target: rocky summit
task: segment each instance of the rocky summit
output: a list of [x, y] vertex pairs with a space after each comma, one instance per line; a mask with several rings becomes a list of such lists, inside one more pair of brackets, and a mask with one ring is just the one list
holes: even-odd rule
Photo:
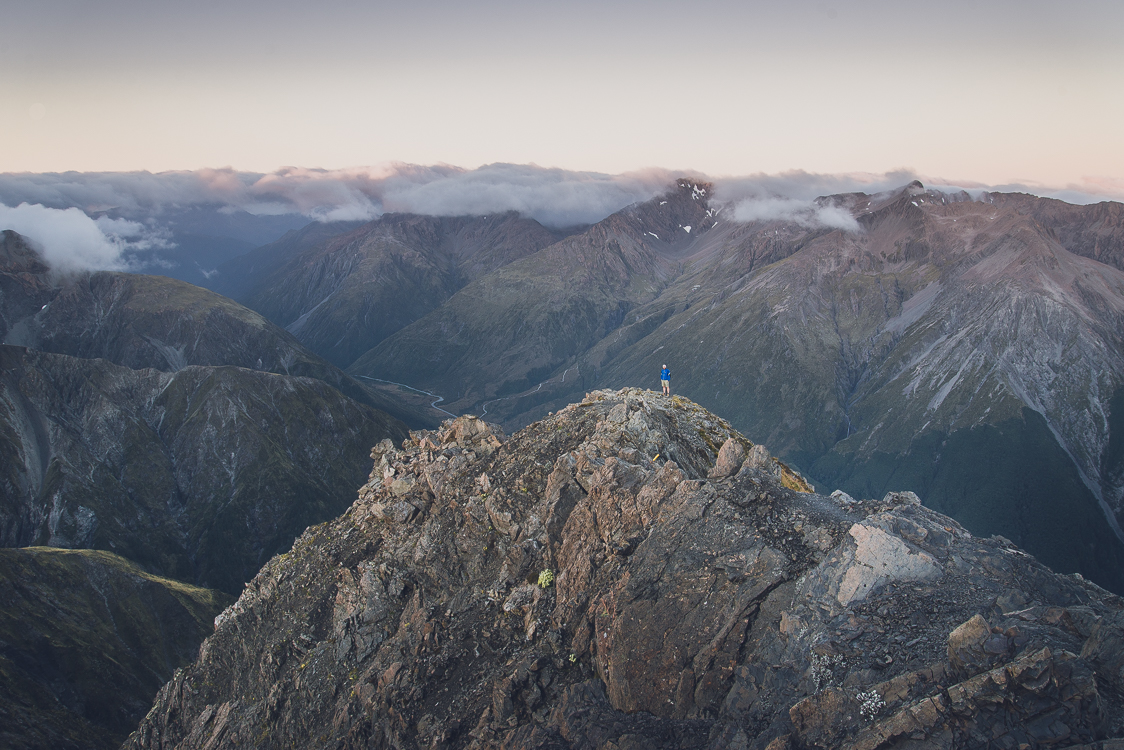
[[680, 397], [628, 389], [595, 392], [510, 436], [471, 416], [449, 420], [439, 430], [414, 432], [398, 447], [386, 439], [373, 449], [374, 470], [352, 507], [334, 521], [308, 528], [289, 553], [273, 558], [217, 621], [196, 662], [175, 674], [125, 748], [769, 748], [1120, 748], [1124, 734], [1124, 600], [1075, 575], [1057, 575], [1001, 537], [979, 538], [903, 491], [874, 500], [816, 493], [801, 477], [713, 414]]

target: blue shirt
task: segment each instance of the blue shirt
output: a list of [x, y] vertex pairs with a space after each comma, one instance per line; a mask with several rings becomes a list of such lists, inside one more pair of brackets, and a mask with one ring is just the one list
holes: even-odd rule
[[670, 381], [670, 370], [667, 368], [663, 368], [661, 371], [661, 380], [665, 380]]

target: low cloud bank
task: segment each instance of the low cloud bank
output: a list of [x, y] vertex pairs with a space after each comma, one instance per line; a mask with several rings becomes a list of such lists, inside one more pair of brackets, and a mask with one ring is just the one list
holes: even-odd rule
[[732, 219], [741, 222], [764, 221], [780, 221], [796, 223], [802, 226], [834, 228], [857, 233], [861, 228], [849, 211], [838, 206], [816, 202], [817, 197], [859, 192], [871, 194], [898, 189], [918, 178], [915, 173], [905, 169], [881, 174], [860, 173], [838, 174], [821, 174], [793, 171], [771, 175], [763, 174], [717, 180], [715, 198], [731, 206]]
[[450, 176], [444, 179], [424, 182], [398, 179], [389, 182], [383, 201], [387, 210], [437, 215], [482, 215], [504, 211], [516, 211], [551, 226], [569, 226], [594, 223], [635, 202], [649, 199], [667, 190], [678, 174], [664, 170], [654, 170], [618, 175], [609, 175], [514, 165], [493, 165]]
[[650, 198], [666, 190], [679, 173], [657, 170], [615, 175], [541, 168], [533, 165], [494, 164], [469, 171], [457, 167], [391, 164], [378, 167], [337, 170], [287, 168], [268, 174], [238, 172], [231, 169], [206, 169], [189, 172], [129, 173], [0, 174], [0, 229], [11, 228], [37, 242], [51, 266], [60, 270], [122, 270], [138, 260], [137, 251], [171, 245], [171, 231], [185, 210], [203, 207], [233, 215], [242, 212], [257, 216], [301, 215], [317, 221], [370, 220], [390, 211], [434, 215], [478, 215], [514, 211], [550, 226], [563, 227], [594, 223], [630, 204]]
[[898, 189], [914, 180], [919, 180], [927, 187], [947, 192], [966, 191], [975, 197], [986, 192], [1022, 192], [1043, 197], [1053, 198], [1076, 204], [1087, 204], [1105, 201], [1124, 201], [1124, 179], [1088, 177], [1079, 183], [1062, 186], [1053, 186], [1027, 182], [1014, 182], [994, 185], [970, 181], [960, 181], [920, 174], [913, 170], [901, 169], [882, 173], [851, 173], [821, 174], [795, 170], [770, 175], [764, 174], [716, 179], [716, 197], [729, 203], [775, 198], [784, 198], [809, 202], [818, 197], [856, 192], [874, 194]]
[[[201, 208], [245, 216], [301, 216], [318, 221], [369, 220], [391, 211], [438, 215], [481, 215], [512, 210], [554, 227], [594, 223], [630, 204], [660, 195], [680, 175], [708, 179], [697, 173], [653, 169], [616, 175], [543, 168], [533, 165], [494, 164], [470, 170], [448, 165], [424, 166], [394, 163], [380, 166], [337, 170], [286, 168], [266, 175], [218, 168], [176, 172], [0, 174], [0, 229], [13, 229], [37, 242], [53, 267], [70, 270], [124, 269], [146, 249], [171, 247], [171, 229], [183, 211]], [[846, 210], [814, 201], [816, 197], [851, 192], [877, 193], [898, 188], [919, 177], [909, 170], [882, 173], [818, 174], [800, 171], [713, 179], [716, 200], [731, 207], [733, 218], [740, 221], [779, 220], [857, 231], [858, 225]], [[1019, 184], [988, 186], [971, 183], [955, 185], [940, 179], [931, 181], [946, 189], [1023, 191], [1079, 203], [1124, 197], [1124, 183], [1100, 180], [1059, 189]]]
[[872, 194], [899, 188], [919, 178], [912, 170], [898, 170], [879, 174], [871, 173], [856, 173], [822, 174], [793, 170], [788, 172], [716, 179], [716, 198], [731, 203], [777, 199], [786, 199], [808, 203], [818, 197], [857, 192]]
[[171, 209], [207, 205], [259, 215], [299, 214], [321, 221], [374, 219], [386, 212], [406, 212], [436, 215], [477, 215], [513, 210], [552, 226], [569, 226], [595, 222], [633, 202], [648, 199], [664, 191], [679, 173], [659, 169], [616, 175], [543, 168], [532, 165], [493, 164], [470, 171], [448, 165], [428, 166], [390, 164], [377, 167], [335, 170], [287, 168], [268, 174], [238, 172], [231, 169], [206, 169], [190, 172], [122, 173], [0, 174], [0, 202], [10, 205], [25, 202], [61, 209], [76, 207], [90, 213], [104, 212], [134, 219], [145, 219]]

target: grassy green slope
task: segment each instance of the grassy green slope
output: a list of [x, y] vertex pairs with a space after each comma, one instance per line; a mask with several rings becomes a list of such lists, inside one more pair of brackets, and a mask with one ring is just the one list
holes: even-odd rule
[[213, 618], [233, 600], [223, 594], [150, 575], [122, 558], [105, 551], [40, 548], [0, 549], [0, 746], [13, 749], [117, 748], [148, 710], [157, 691], [176, 669], [194, 660], [200, 642], [213, 631]]

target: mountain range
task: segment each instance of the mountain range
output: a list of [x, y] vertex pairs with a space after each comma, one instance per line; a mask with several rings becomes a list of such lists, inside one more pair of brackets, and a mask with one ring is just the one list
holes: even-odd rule
[[[174, 678], [130, 744], [149, 748], [176, 734], [189, 746], [237, 744], [276, 720], [278, 736], [254, 734], [254, 743], [306, 743], [310, 727], [347, 743], [573, 747], [602, 734], [617, 746], [737, 746], [786, 733], [801, 748], [856, 740], [854, 690], [875, 690], [896, 721], [933, 697], [892, 698], [868, 672], [909, 658], [899, 677], [947, 697], [996, 659], [951, 654], [973, 612], [1002, 628], [1007, 672], [1033, 655], [1025, 644], [1080, 653], [1080, 664], [1034, 652], [1033, 668], [1057, 674], [1094, 669], [1104, 689], [1058, 677], [1085, 697], [1050, 709], [1089, 739], [1122, 729], [1098, 718], [1114, 702], [1116, 625], [1111, 624], [1124, 576], [1124, 205], [1077, 206], [1021, 194], [942, 192], [914, 183], [886, 193], [825, 196], [807, 206], [725, 205], [706, 182], [682, 178], [656, 199], [632, 205], [590, 226], [548, 227], [514, 213], [452, 217], [387, 214], [371, 222], [315, 222], [193, 277], [211, 290], [166, 277], [110, 272], [62, 274], [45, 265], [32, 240], [5, 230], [0, 242], [0, 545], [78, 550], [72, 558], [12, 549], [0, 646], [0, 693], [14, 697], [4, 728], [19, 746], [116, 745], [170, 671], [188, 664], [219, 601], [249, 592], [219, 619], [191, 674]], [[788, 597], [813, 571], [840, 603], [829, 567], [862, 549], [874, 526], [900, 538], [911, 552], [937, 563], [971, 605], [940, 599], [938, 588], [887, 586], [873, 610], [844, 606], [837, 616], [888, 626], [881, 605], [941, 612], [928, 641], [949, 643], [948, 666], [919, 663], [908, 647], [838, 654], [798, 635], [787, 653], [771, 630], [748, 634], [705, 606], [689, 616], [716, 639], [708, 648], [622, 629], [622, 657], [595, 645], [599, 623], [586, 596], [599, 597], [613, 631], [640, 612], [613, 602], [649, 600], [652, 588], [614, 589], [617, 574], [645, 581], [671, 560], [686, 582], [714, 567], [695, 550], [645, 542], [691, 520], [693, 511], [654, 497], [671, 470], [683, 494], [719, 492], [724, 519], [753, 527], [748, 501], [774, 539], [751, 553], [758, 562], [781, 550], [746, 606], [767, 615], [760, 625], [790, 638], [804, 624], [834, 642], [849, 642], [851, 625], [812, 613], [825, 591], [805, 589], [809, 611], [768, 599], [775, 585]], [[161, 585], [179, 601], [127, 634], [104, 627], [19, 634], [19, 622], [116, 620], [122, 612], [92, 608], [93, 597], [136, 589], [167, 603]], [[244, 655], [291, 686], [241, 701], [212, 691], [218, 679], [257, 695]], [[1049, 630], [1016, 643], [1021, 606], [1066, 608]], [[440, 720], [434, 687], [454, 673], [465, 685], [456, 722]], [[625, 677], [644, 653], [699, 653], [639, 678]], [[467, 664], [503, 652], [519, 663], [510, 685]], [[104, 656], [124, 670], [111, 680], [129, 688], [98, 702], [108, 683], [83, 677]], [[671, 366], [674, 397], [592, 389], [654, 386], [661, 364]], [[762, 671], [747, 647], [807, 666], [803, 674]], [[169, 634], [159, 670], [132, 658], [158, 631]], [[488, 633], [472, 657], [441, 644], [482, 628]], [[779, 714], [730, 708], [753, 693], [784, 706]], [[303, 705], [305, 686], [361, 699]], [[544, 598], [543, 570], [559, 574], [559, 600]], [[611, 519], [630, 503], [646, 507], [633, 525]], [[563, 531], [583, 493], [594, 499], [571, 531]], [[1022, 547], [1068, 578], [1020, 561]], [[671, 694], [638, 686], [674, 674]], [[199, 703], [187, 697], [197, 678], [212, 686]], [[266, 628], [247, 640], [247, 610]], [[495, 623], [481, 596], [505, 612]]]
[[[282, 263], [260, 274], [259, 290], [241, 298], [358, 379], [403, 397], [424, 392], [440, 402], [434, 418], [470, 411], [514, 430], [594, 388], [654, 383], [661, 364], [671, 365], [674, 389], [721, 413], [814, 479], [861, 497], [908, 489], [981, 534], [1001, 534], [1025, 546], [1060, 571], [1078, 571], [1116, 590], [1124, 590], [1124, 441], [1124, 318], [1124, 207], [1113, 202], [1082, 207], [1021, 194], [944, 193], [916, 183], [878, 195], [848, 194], [820, 198], [809, 209], [749, 220], [738, 219], [738, 207], [714, 202], [709, 184], [682, 179], [663, 196], [627, 208], [590, 227], [569, 229], [557, 242], [514, 253], [505, 243], [532, 230], [515, 216], [452, 220], [392, 215], [333, 238], [313, 237], [302, 250], [291, 244]], [[487, 263], [441, 287], [434, 268], [451, 268], [449, 251], [467, 231], [496, 243]], [[375, 267], [389, 279], [430, 279], [431, 287], [400, 283], [426, 301], [393, 301], [369, 281]], [[384, 319], [372, 315], [383, 298]]]
[[[321, 240], [319, 234], [282, 239], [220, 268], [220, 277], [235, 276], [255, 279], [253, 287], [242, 296], [246, 304], [297, 336], [305, 345], [336, 365], [344, 367], [388, 336], [435, 309], [467, 283], [554, 243], [562, 234], [511, 212], [489, 217], [429, 217], [391, 214], [346, 233]], [[303, 252], [286, 252], [286, 246], [312, 244]]]
[[268, 557], [283, 550], [308, 524], [334, 516], [347, 505], [370, 445], [385, 437], [403, 438], [406, 426], [377, 408], [370, 392], [257, 314], [214, 293], [169, 278], [104, 272], [56, 279], [20, 236], [3, 233], [4, 346], [0, 346], [0, 439], [4, 446], [0, 538], [6, 546], [44, 545], [114, 550], [158, 573], [236, 593]]

